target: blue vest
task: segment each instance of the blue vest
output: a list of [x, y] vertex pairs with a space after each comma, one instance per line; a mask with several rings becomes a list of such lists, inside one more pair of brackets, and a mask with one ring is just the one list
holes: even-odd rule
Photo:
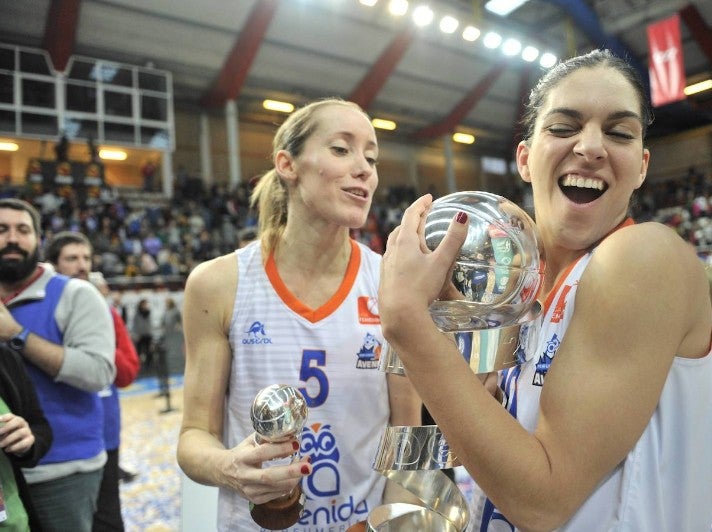
[[118, 449], [120, 445], [120, 431], [121, 427], [120, 418], [120, 412], [119, 391], [115, 384], [111, 384], [108, 388], [99, 392], [103, 408], [104, 418], [104, 438], [107, 451], [112, 451]]
[[[74, 460], [94, 458], [104, 450], [103, 425], [103, 409], [97, 393], [85, 391], [60, 382], [55, 382], [52, 378], [23, 357], [29, 375], [35, 386], [40, 403], [53, 432], [53, 443], [48, 453], [40, 460], [40, 464], [60, 463]], [[59, 345], [63, 344], [63, 335], [56, 322], [54, 314], [61, 295], [70, 278], [57, 274], [48, 282], [44, 299], [23, 302], [9, 309], [16, 321], [33, 333]]]

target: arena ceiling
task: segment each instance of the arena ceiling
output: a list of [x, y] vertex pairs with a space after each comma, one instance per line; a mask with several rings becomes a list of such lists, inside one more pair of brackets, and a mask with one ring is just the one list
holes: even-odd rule
[[[484, 11], [482, 0], [429, 0], [436, 22], [425, 28], [415, 27], [409, 14], [398, 18], [388, 12], [388, 0], [380, 0], [371, 8], [355, 0], [0, 0], [0, 42], [46, 49], [59, 69], [74, 54], [172, 71], [175, 106], [220, 111], [227, 99], [235, 99], [241, 120], [275, 123], [281, 118], [260, 105], [266, 97], [299, 104], [315, 98], [338, 96], [359, 102], [372, 115], [397, 121], [396, 131], [380, 134], [412, 142], [430, 142], [454, 130], [474, 132], [478, 140], [471, 148], [478, 153], [508, 155], [514, 144], [523, 99], [542, 68], [483, 47], [482, 37], [473, 42], [464, 41], [459, 31], [446, 35], [436, 27], [441, 16], [448, 15], [486, 31], [493, 30], [561, 57], [604, 46], [628, 57], [645, 73], [648, 65], [647, 25], [680, 12], [686, 74], [689, 83], [712, 76], [712, 0], [530, 0], [505, 18]], [[650, 136], [659, 136], [712, 123], [712, 90], [658, 109]], [[410, 11], [427, 0], [411, 0]]]

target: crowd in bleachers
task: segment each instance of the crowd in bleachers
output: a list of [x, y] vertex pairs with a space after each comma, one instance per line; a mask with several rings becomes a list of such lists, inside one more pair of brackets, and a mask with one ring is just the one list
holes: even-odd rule
[[712, 256], [712, 176], [690, 167], [686, 174], [675, 179], [645, 184], [641, 189], [634, 212], [637, 221], [655, 220], [674, 228], [680, 236], [696, 248], [699, 257], [708, 262]]
[[41, 214], [44, 241], [48, 241], [55, 232], [66, 230], [82, 232], [89, 237], [94, 249], [94, 266], [108, 278], [147, 276], [184, 276], [198, 263], [234, 250], [250, 230], [254, 230], [256, 220], [248, 204], [249, 185], [243, 185], [230, 192], [223, 185], [214, 185], [209, 190], [190, 182], [191, 189], [176, 189], [173, 200], [161, 198], [159, 194], [146, 193], [144, 198], [131, 194], [141, 201], [133, 201], [119, 191], [107, 188], [97, 197], [83, 201], [71, 194], [59, 195], [51, 191], [37, 194], [27, 187], [12, 187], [6, 183], [0, 195], [20, 197], [34, 204]]
[[[249, 205], [250, 183], [244, 183], [232, 190], [220, 183], [206, 187], [199, 178], [176, 180], [174, 198], [168, 199], [157, 193], [131, 194], [110, 188], [103, 189], [98, 197], [82, 200], [70, 194], [59, 195], [53, 192], [36, 193], [31, 188], [13, 186], [7, 179], [0, 189], [0, 196], [20, 197], [33, 203], [41, 212], [44, 240], [61, 230], [79, 231], [87, 235], [93, 244], [95, 268], [110, 279], [161, 276], [172, 276], [183, 279], [196, 264], [235, 250], [242, 242], [255, 238], [257, 218]], [[672, 180], [644, 184], [633, 206], [633, 216], [639, 221], [655, 219], [672, 227], [684, 238], [697, 247], [701, 257], [706, 258], [712, 250], [712, 178], [691, 168], [685, 176]], [[408, 185], [387, 188], [374, 203], [365, 227], [352, 231], [352, 236], [378, 252], [383, 252], [387, 235], [400, 221], [403, 211], [417, 196], [416, 190]], [[513, 196], [512, 201], [520, 202], [523, 198]]]

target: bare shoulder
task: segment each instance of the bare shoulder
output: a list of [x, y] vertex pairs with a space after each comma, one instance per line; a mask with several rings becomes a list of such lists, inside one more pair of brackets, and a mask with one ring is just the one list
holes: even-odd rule
[[222, 321], [231, 314], [238, 282], [238, 271], [235, 253], [230, 253], [199, 264], [190, 274], [186, 283], [185, 294], [186, 299], [190, 306], [186, 308], [186, 311], [202, 309], [206, 314], [214, 314], [214, 310], [218, 310]]
[[190, 289], [201, 293], [208, 292], [212, 295], [222, 292], [233, 293], [237, 286], [237, 260], [234, 253], [230, 253], [201, 263], [192, 270], [187, 280], [186, 289]]
[[708, 351], [710, 330], [712, 326], [712, 307], [709, 294], [709, 285], [703, 263], [698, 257], [693, 246], [685, 241], [670, 228], [658, 223], [650, 222], [622, 228], [605, 239], [595, 251], [590, 263], [581, 279], [581, 286], [588, 285], [586, 292], [598, 305], [604, 297], [612, 303], [610, 308], [615, 308], [639, 321], [642, 314], [653, 324], [657, 318], [657, 327], [669, 331], [676, 330], [682, 334], [677, 353], [686, 356], [697, 356]]
[[672, 228], [656, 222], [647, 222], [626, 227], [617, 231], [604, 240], [600, 246], [600, 255], [609, 266], [629, 269], [636, 275], [646, 272], [656, 275], [687, 275], [689, 279], [701, 283], [705, 282], [704, 267], [701, 260], [697, 256], [693, 246], [684, 240]]

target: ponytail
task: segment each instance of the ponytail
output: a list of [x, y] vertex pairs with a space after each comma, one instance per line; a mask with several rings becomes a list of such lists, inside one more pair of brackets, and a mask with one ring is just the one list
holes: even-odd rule
[[287, 190], [275, 169], [271, 169], [262, 176], [257, 183], [251, 195], [250, 204], [252, 208], [256, 208], [258, 212], [258, 236], [267, 250], [272, 250], [287, 221]]

